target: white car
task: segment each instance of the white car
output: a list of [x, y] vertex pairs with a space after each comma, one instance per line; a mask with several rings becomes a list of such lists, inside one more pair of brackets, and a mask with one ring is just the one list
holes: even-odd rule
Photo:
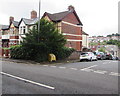
[[82, 52], [80, 55], [80, 61], [84, 60], [88, 60], [91, 61], [96, 60], [97, 62], [97, 56], [92, 52]]

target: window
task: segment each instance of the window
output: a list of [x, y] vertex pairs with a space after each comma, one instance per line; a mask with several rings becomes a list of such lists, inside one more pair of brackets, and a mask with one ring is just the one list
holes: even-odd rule
[[22, 34], [22, 27], [20, 27], [20, 34]]
[[14, 28], [10, 28], [10, 34], [14, 34]]
[[25, 34], [26, 30], [25, 26], [23, 26], [23, 34]]

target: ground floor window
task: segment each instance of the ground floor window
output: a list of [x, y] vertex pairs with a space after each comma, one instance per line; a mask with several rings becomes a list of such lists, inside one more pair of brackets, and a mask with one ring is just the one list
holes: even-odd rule
[[2, 42], [2, 47], [9, 47], [9, 39], [3, 39]]

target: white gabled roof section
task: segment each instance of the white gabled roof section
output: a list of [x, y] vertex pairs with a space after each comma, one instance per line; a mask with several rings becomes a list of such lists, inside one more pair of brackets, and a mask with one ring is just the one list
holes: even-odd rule
[[19, 27], [22, 26], [26, 26], [26, 25], [23, 20], [22, 20], [19, 26]]

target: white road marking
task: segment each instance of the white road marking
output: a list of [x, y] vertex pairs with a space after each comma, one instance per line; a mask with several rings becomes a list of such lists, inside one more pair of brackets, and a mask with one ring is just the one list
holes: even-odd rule
[[92, 72], [94, 70], [92, 69], [81, 69], [81, 71]]
[[99, 65], [94, 65], [92, 66], [81, 69], [82, 70], [84, 70], [92, 68], [97, 66]]
[[109, 64], [106, 62], [102, 63], [105, 64]]
[[92, 72], [96, 73], [103, 74], [107, 73], [107, 71], [97, 70]]
[[33, 84], [37, 85], [50, 89], [54, 90], [55, 88], [56, 87], [52, 87], [44, 84], [39, 83], [29, 80], [16, 76], [3, 72], [0, 72], [2, 75], [5, 75], [19, 80], [27, 82]]
[[117, 61], [111, 61], [114, 62], [119, 62]]
[[42, 65], [46, 67], [49, 65]]
[[105, 62], [102, 64], [108, 64], [112, 62], [110, 62]]
[[120, 73], [112, 72], [108, 75], [119, 76], [120, 76]]
[[69, 68], [73, 70], [79, 70], [76, 68]]
[[58, 68], [64, 69], [67, 67], [60, 67]]
[[55, 68], [57, 66], [51, 66], [49, 67], [54, 67]]

